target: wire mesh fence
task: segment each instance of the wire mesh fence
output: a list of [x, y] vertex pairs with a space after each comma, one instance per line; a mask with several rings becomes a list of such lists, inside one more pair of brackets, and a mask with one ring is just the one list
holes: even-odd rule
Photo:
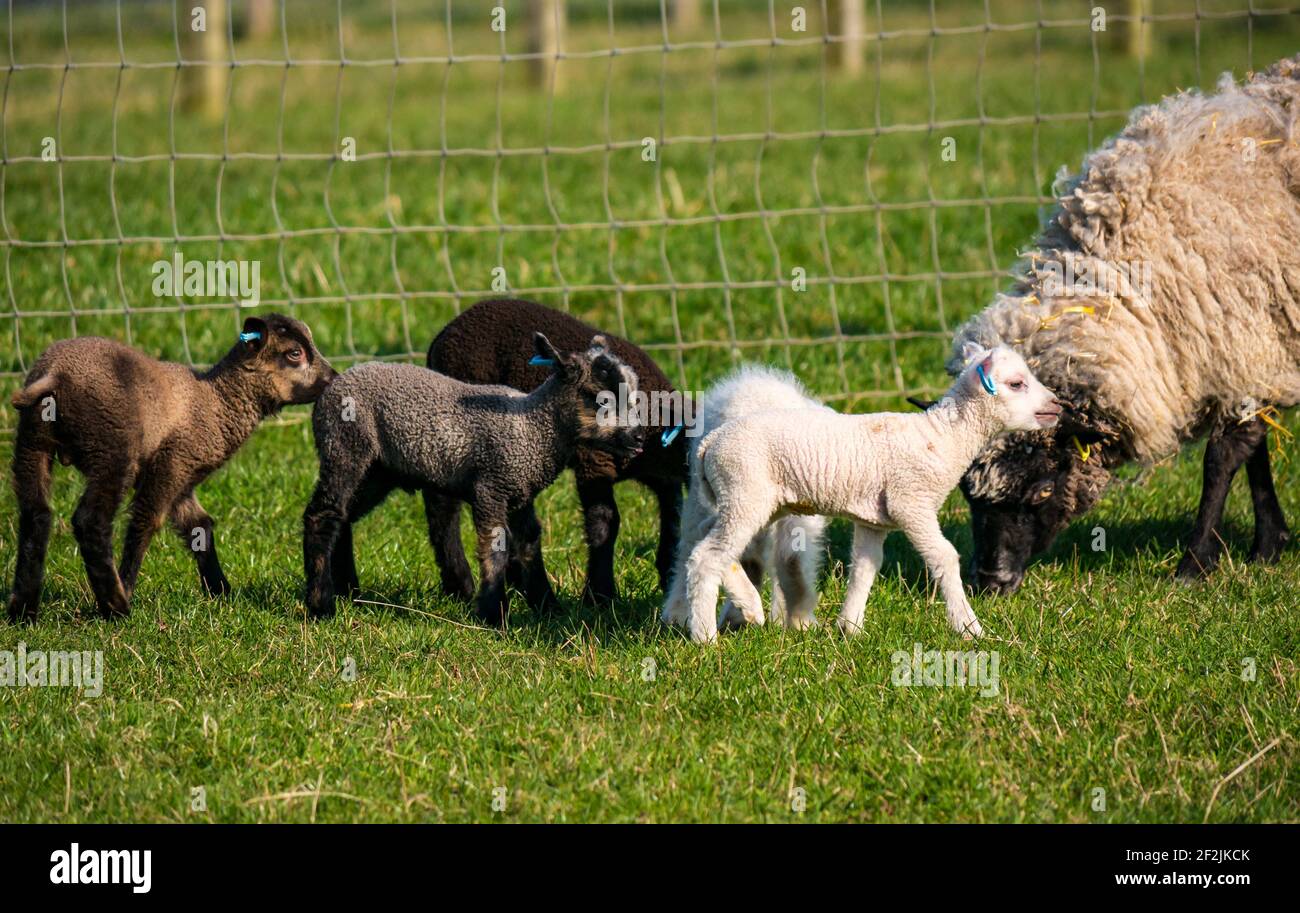
[[[1232, 71], [1237, 77], [1295, 51], [1298, 10], [1234, 0], [1092, 2], [884, 0], [532, 0], [516, 3], [311, 0], [8, 2], [0, 141], [0, 240], [5, 286], [0, 335], [13, 341], [0, 364], [0, 385], [12, 389], [49, 341], [76, 333], [114, 336], [158, 355], [201, 365], [221, 357], [249, 307], [290, 311], [308, 322], [331, 360], [420, 359], [437, 328], [477, 298], [524, 295], [573, 313], [643, 345], [683, 386], [694, 390], [741, 358], [790, 366], [822, 397], [847, 405], [937, 389], [951, 331], [999, 288], [1050, 203], [1053, 175], [1123, 124], [1131, 107]], [[252, 288], [220, 285], [224, 265], [254, 268]]]

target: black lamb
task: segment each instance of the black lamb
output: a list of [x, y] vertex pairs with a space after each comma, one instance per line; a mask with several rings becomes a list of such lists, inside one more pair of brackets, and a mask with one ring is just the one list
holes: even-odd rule
[[[571, 462], [583, 511], [588, 560], [584, 599], [603, 605], [617, 598], [613, 559], [620, 521], [612, 486], [630, 478], [648, 487], [657, 499], [660, 526], [656, 562], [660, 586], [666, 591], [676, 550], [683, 489], [686, 479], [686, 435], [680, 432], [665, 445], [661, 436], [677, 422], [662, 410], [651, 410], [646, 419], [648, 433], [644, 452], [629, 461], [597, 447], [579, 446]], [[429, 368], [467, 382], [501, 384], [528, 392], [546, 380], [546, 369], [529, 364], [520, 354], [529, 349], [533, 333], [543, 332], [561, 349], [581, 349], [602, 331], [564, 313], [524, 299], [493, 299], [476, 303], [446, 325], [433, 341], [426, 357]], [[445, 589], [449, 592], [473, 593], [473, 583], [459, 538], [459, 502], [453, 498], [426, 496], [426, 513]], [[605, 333], [610, 350], [637, 373], [641, 391], [650, 396], [676, 396], [668, 377], [644, 351], [625, 339]]]

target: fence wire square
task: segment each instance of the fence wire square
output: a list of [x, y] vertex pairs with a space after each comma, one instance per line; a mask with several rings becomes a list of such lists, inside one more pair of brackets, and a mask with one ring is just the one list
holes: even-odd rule
[[283, 310], [310, 322], [323, 351], [340, 366], [368, 359], [419, 360], [439, 326], [477, 299], [506, 294], [534, 298], [630, 338], [651, 352], [683, 387], [696, 390], [741, 359], [793, 368], [816, 394], [847, 408], [940, 390], [951, 331], [1000, 287], [1051, 204], [1054, 176], [1123, 124], [1132, 108], [1180, 88], [1211, 85], [1226, 70], [1238, 77], [1296, 50], [1296, 9], [1207, 0], [1118, 2], [838, 0], [794, 4], [748, 0], [534, 0], [515, 2], [261, 0], [8, 2], [0, 128], [0, 241], [4, 290], [0, 384], [8, 395], [47, 344], [70, 334], [102, 334], [196, 366], [213, 363], [232, 343], [247, 309], [238, 296], [158, 292], [159, 262], [237, 261], [259, 265], [257, 308]]

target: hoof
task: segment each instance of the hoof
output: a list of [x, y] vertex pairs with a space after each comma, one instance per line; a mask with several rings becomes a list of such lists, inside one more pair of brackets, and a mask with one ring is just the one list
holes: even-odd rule
[[689, 619], [685, 609], [684, 603], [679, 603], [675, 605], [671, 604], [666, 604], [663, 608], [660, 614], [660, 622], [670, 627], [677, 626], [685, 627]]
[[526, 599], [531, 611], [540, 615], [555, 615], [559, 613], [560, 609], [559, 601], [553, 591], [548, 590], [541, 595]]
[[440, 583], [440, 591], [446, 596], [465, 601], [472, 599], [475, 593], [475, 586], [472, 580], [459, 581], [443, 579]]
[[1204, 579], [1214, 570], [1218, 563], [1219, 557], [1218, 552], [1207, 555], [1199, 555], [1189, 550], [1184, 555], [1175, 572], [1175, 576], [1180, 582], [1191, 583]]
[[737, 607], [729, 599], [724, 606], [719, 619], [718, 628], [723, 631], [737, 630], [746, 626], [748, 621]]
[[601, 609], [609, 608], [617, 599], [617, 594], [616, 590], [601, 591], [594, 591], [589, 588], [584, 588], [582, 599], [582, 603], [586, 606]]
[[716, 627], [707, 625], [696, 625], [692, 624], [690, 627], [690, 635], [693, 642], [700, 643], [712, 643], [718, 641], [718, 634]]
[[8, 610], [8, 618], [11, 624], [30, 624], [36, 621], [38, 609], [38, 604], [36, 600], [21, 600], [15, 596], [10, 599]]
[[207, 595], [212, 598], [221, 598], [229, 596], [232, 592], [232, 587], [226, 578], [223, 576], [213, 582], [203, 578], [202, 585]]
[[855, 636], [861, 633], [863, 628], [861, 623], [846, 619], [841, 616], [836, 620], [836, 627], [843, 635], [851, 637]]
[[819, 624], [814, 615], [809, 614], [807, 615], [787, 615], [784, 622], [786, 628], [792, 630], [811, 630], [816, 628]]
[[618, 589], [611, 571], [603, 569], [593, 574], [590, 566], [582, 590], [582, 601], [587, 605], [602, 608], [612, 605], [618, 598]]
[[97, 607], [101, 616], [106, 620], [113, 621], [129, 617], [130, 613], [129, 596], [120, 591], [110, 595], [108, 599], [97, 602]]
[[1250, 561], [1267, 564], [1275, 563], [1280, 557], [1290, 540], [1289, 532], [1267, 538], [1262, 541], [1257, 539], [1251, 550], [1248, 557]]

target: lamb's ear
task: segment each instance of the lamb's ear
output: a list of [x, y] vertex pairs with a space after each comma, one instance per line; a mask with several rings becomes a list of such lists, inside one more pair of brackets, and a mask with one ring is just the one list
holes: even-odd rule
[[961, 359], [963, 364], [968, 366], [974, 361], [990, 353], [991, 350], [972, 340], [967, 340], [962, 344]]
[[253, 352], [260, 351], [265, 345], [269, 335], [269, 327], [266, 321], [259, 317], [251, 316], [245, 319], [242, 331], [239, 338], [246, 351]]
[[910, 397], [906, 397], [906, 401], [922, 411], [928, 410], [932, 406], [936, 404], [938, 400], [927, 400], [917, 397], [908, 396]]
[[544, 334], [540, 332], [534, 332], [534, 348], [535, 354], [529, 364], [552, 367], [558, 369], [564, 367], [564, 361], [562, 357]]

